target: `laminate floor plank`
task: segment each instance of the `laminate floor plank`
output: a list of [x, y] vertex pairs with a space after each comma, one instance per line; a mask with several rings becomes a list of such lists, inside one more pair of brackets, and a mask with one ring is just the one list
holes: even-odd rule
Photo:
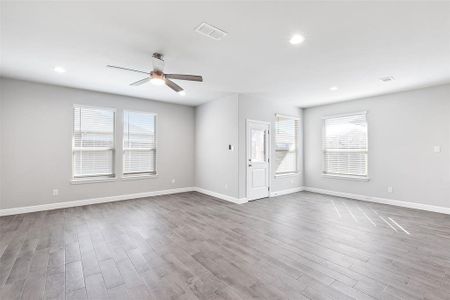
[[42, 276], [38, 276], [34, 277], [30, 277], [25, 281], [22, 294], [20, 299], [25, 299], [29, 300], [34, 299], [44, 299], [45, 288], [46, 278]]
[[45, 292], [45, 299], [65, 299], [65, 274], [64, 272], [62, 273], [58, 273], [48, 274], [46, 279]]
[[103, 277], [105, 284], [105, 286], [109, 289], [111, 289], [117, 286], [121, 285], [125, 283], [117, 267], [116, 263], [113, 259], [110, 259], [99, 262], [99, 264]]
[[88, 297], [88, 299], [108, 299], [108, 293], [101, 273], [98, 273], [87, 276], [85, 279], [86, 289]]
[[258, 200], [241, 205], [232, 204], [195, 192], [185, 193], [10, 216], [0, 217], [0, 299], [228, 299], [362, 299], [450, 299], [450, 216], [446, 215], [305, 192]]

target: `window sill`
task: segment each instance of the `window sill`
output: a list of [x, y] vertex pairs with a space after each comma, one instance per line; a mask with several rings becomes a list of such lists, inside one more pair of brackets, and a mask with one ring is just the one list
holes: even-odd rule
[[363, 177], [347, 175], [342, 175], [326, 174], [322, 174], [323, 178], [324, 177], [335, 179], [351, 180], [356, 181], [368, 181], [371, 179], [368, 177]]
[[73, 179], [71, 180], [71, 184], [81, 184], [98, 183], [109, 182], [116, 181], [117, 179], [117, 177], [111, 177], [109, 178], [85, 178]]
[[301, 173], [299, 172], [293, 172], [291, 173], [277, 174], [273, 177], [278, 178], [289, 177], [301, 175]]
[[152, 174], [134, 175], [125, 175], [120, 179], [123, 180], [141, 180], [154, 178], [158, 177], [158, 176], [157, 172], [156, 174]]

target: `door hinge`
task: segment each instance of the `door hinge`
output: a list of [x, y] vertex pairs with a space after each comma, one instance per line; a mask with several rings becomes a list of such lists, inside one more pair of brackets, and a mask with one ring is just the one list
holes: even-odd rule
[[268, 191], [270, 191], [270, 187], [268, 187]]

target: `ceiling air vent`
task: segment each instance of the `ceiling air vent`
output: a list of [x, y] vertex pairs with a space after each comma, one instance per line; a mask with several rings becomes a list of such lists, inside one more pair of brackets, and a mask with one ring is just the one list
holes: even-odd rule
[[385, 82], [389, 82], [394, 80], [395, 78], [392, 76], [384, 76], [386, 77], [382, 77], [381, 76], [380, 81]]
[[220, 40], [228, 34], [224, 31], [218, 28], [206, 23], [201, 23], [200, 25], [195, 28], [195, 31], [203, 35], [213, 39], [216, 40]]

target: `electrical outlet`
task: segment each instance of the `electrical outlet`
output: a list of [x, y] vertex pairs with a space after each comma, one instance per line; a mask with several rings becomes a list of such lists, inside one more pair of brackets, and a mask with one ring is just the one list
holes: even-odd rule
[[58, 196], [59, 194], [59, 190], [57, 189], [53, 189], [52, 192], [53, 196]]
[[172, 179], [171, 182], [173, 184], [177, 181], [174, 179]]
[[225, 189], [228, 189], [228, 184], [226, 184], [224, 185]]
[[388, 193], [392, 193], [393, 191], [393, 187], [390, 186], [389, 185], [387, 189]]

